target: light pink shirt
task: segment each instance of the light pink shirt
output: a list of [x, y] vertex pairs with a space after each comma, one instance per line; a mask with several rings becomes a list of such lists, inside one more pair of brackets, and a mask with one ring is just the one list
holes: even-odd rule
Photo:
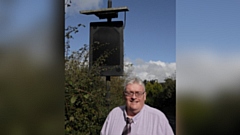
[[[133, 118], [134, 123], [131, 124], [131, 135], [174, 135], [174, 134], [166, 116], [160, 111], [147, 105], [144, 105], [144, 106], [140, 112], [136, 115]], [[106, 119], [101, 131], [101, 135], [121, 135], [126, 123], [125, 118], [126, 120], [126, 113], [125, 106], [121, 106], [115, 108], [111, 111]]]

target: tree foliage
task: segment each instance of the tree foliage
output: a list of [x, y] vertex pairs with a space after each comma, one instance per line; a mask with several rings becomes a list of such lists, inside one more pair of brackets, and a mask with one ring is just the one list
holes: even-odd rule
[[[66, 57], [65, 62], [65, 130], [66, 134], [92, 135], [99, 134], [101, 128], [110, 109], [117, 106], [122, 105], [122, 86], [123, 78], [117, 77], [111, 79], [111, 84], [107, 84], [109, 82], [106, 82], [105, 78], [100, 76], [100, 71], [99, 64], [95, 64], [91, 69], [89, 69], [88, 60], [88, 48], [86, 45], [77, 51], [72, 53], [69, 57]], [[95, 63], [100, 63], [103, 61], [100, 59]], [[110, 87], [107, 90], [107, 85]]]
[[[101, 128], [97, 126], [96, 122], [99, 122], [99, 118], [101, 117], [101, 111], [97, 103], [101, 104], [102, 100], [100, 100], [98, 92], [100, 93], [101, 89], [95, 89], [95, 87], [101, 88], [101, 81], [102, 81], [100, 77], [96, 76], [90, 72], [88, 72], [87, 55], [88, 57], [87, 47], [85, 46], [76, 52], [73, 52], [65, 61], [65, 118], [65, 124], [66, 134], [85, 134], [96, 133], [96, 130]], [[94, 100], [99, 100], [97, 102]]]
[[[95, 61], [93, 65], [89, 69], [89, 50], [87, 45], [85, 45], [77, 51], [73, 52], [69, 55], [65, 55], [65, 134], [70, 135], [92, 135], [99, 134], [102, 126], [109, 112], [112, 108], [123, 104], [122, 95], [122, 91], [123, 87], [122, 85], [123, 81], [123, 77], [114, 77], [111, 79], [111, 83], [106, 81], [105, 78], [100, 76], [100, 72], [107, 69], [101, 68], [106, 58], [110, 56], [113, 52], [111, 51], [104, 53]], [[66, 33], [65, 38], [69, 39], [73, 37], [70, 36], [74, 31], [69, 32], [69, 29], [66, 29], [67, 35]], [[69, 42], [65, 44], [67, 46]], [[97, 47], [93, 49], [98, 49]]]
[[147, 96], [146, 103], [152, 106], [161, 110], [165, 108], [165, 107], [174, 106], [175, 108], [176, 102], [176, 80], [175, 80], [171, 78], [166, 78], [164, 83], [160, 83], [155, 80], [149, 80], [151, 81], [144, 80], [144, 81], [146, 88]]

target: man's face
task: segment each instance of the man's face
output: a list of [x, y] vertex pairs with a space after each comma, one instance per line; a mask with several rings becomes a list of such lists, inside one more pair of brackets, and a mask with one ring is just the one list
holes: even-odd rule
[[[143, 86], [140, 85], [136, 83], [132, 84], [128, 84], [126, 87], [126, 93], [136, 93], [132, 95], [133, 94], [128, 95], [124, 95], [126, 103], [127, 111], [128, 115], [136, 115], [139, 111], [140, 113], [140, 111], [144, 105], [146, 98], [146, 92], [145, 94]], [[139, 94], [136, 94], [137, 93]], [[137, 95], [139, 96], [136, 96]]]

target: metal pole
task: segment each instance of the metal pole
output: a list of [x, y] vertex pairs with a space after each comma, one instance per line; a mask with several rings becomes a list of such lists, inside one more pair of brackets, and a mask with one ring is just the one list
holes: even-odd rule
[[[108, 0], [108, 8], [112, 8], [112, 0]], [[111, 18], [107, 18], [107, 21], [110, 22], [111, 22]]]
[[108, 0], [108, 8], [112, 8], [112, 0]]
[[107, 100], [108, 111], [110, 111], [110, 76], [106, 76], [106, 84], [107, 94], [106, 98]]

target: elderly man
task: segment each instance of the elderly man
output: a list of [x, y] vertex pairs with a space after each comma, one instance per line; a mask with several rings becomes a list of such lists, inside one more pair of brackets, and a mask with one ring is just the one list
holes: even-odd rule
[[114, 108], [109, 114], [107, 118], [106, 119], [101, 131], [101, 135], [173, 135], [173, 132], [165, 115], [160, 111], [145, 104], [146, 96], [145, 87], [141, 79], [137, 77], [131, 77], [126, 79], [124, 86], [124, 97], [126, 104], [126, 105]]

